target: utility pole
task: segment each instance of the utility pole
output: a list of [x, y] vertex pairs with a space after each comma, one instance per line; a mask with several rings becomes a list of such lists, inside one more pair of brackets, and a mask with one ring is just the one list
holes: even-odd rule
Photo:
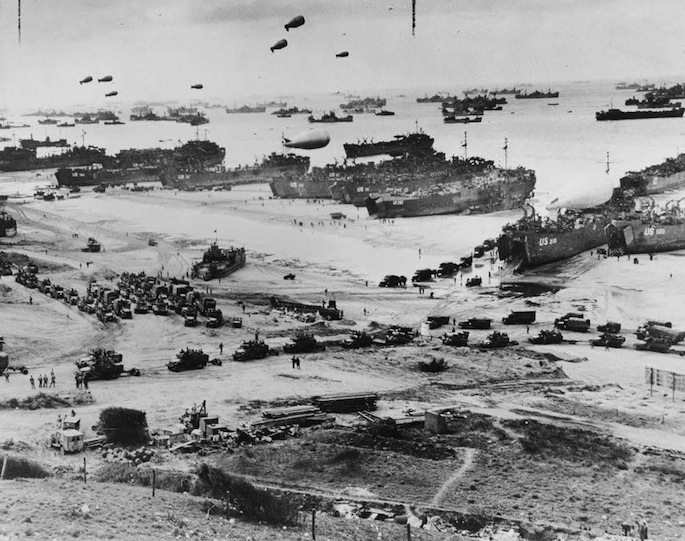
[[21, 45], [21, 0], [18, 0], [18, 41], [20, 47]]
[[505, 143], [503, 148], [504, 152], [505, 162], [505, 170], [509, 169], [508, 168], [508, 140], [505, 136], [504, 144]]
[[464, 135], [465, 135], [463, 143], [462, 142], [462, 146], [464, 149], [464, 160], [467, 160], [467, 144], [468, 146], [467, 138], [467, 134], [466, 130]]

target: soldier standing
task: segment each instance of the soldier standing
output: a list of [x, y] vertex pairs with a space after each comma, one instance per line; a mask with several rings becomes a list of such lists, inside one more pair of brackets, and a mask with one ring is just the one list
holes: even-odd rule
[[30, 380], [31, 388], [34, 389], [35, 389], [35, 381], [33, 375], [30, 376]]

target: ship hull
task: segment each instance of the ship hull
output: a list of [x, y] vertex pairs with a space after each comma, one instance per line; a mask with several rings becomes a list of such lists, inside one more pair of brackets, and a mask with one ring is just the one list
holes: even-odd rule
[[61, 168], [55, 174], [59, 186], [64, 187], [108, 185], [120, 185], [130, 183], [157, 181], [160, 172], [160, 168], [150, 168], [131, 170], [118, 170], [96, 169]]
[[269, 182], [270, 187], [274, 196], [281, 198], [332, 199], [331, 188], [331, 184], [328, 180], [314, 181], [291, 178], [282, 178], [280, 179], [274, 179]]
[[484, 213], [519, 208], [534, 189], [535, 179], [528, 178], [520, 181], [498, 182], [484, 188], [470, 189], [463, 186], [455, 193], [439, 194], [420, 197], [396, 197], [384, 195], [375, 198], [371, 197], [366, 199], [366, 206], [370, 216], [380, 218], [412, 217], [460, 213]]
[[651, 195], [663, 193], [665, 191], [680, 188], [685, 185], [685, 170], [669, 176], [657, 176], [655, 175], [642, 177], [637, 181], [630, 179], [625, 180], [621, 179], [621, 189], [631, 189], [635, 190], [635, 195]]
[[685, 249], [685, 223], [675, 224], [666, 224], [644, 223], [639, 220], [624, 221], [614, 220], [607, 226], [606, 231], [608, 245], [611, 250], [629, 254], [665, 252]]
[[241, 248], [242, 249], [216, 250], [218, 252], [223, 252], [223, 256], [220, 260], [205, 261], [194, 264], [191, 268], [191, 279], [199, 278], [206, 281], [213, 279], [226, 277], [244, 267], [246, 263], [246, 257], [245, 250]]
[[506, 231], [497, 241], [499, 256], [501, 260], [514, 262], [518, 270], [534, 267], [567, 259], [585, 251], [599, 247], [607, 242], [605, 230], [607, 223], [604, 218], [596, 217], [581, 227], [568, 231], [557, 232], [517, 231]]
[[663, 110], [645, 110], [629, 111], [615, 110], [596, 112], [596, 120], [601, 121], [611, 121], [637, 119], [666, 118], [677, 118], [682, 117], [685, 112], [685, 109], [681, 108], [673, 108], [675, 109]]

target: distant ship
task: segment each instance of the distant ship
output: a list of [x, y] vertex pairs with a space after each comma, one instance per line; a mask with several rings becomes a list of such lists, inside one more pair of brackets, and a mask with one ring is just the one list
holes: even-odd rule
[[550, 92], [552, 91], [545, 92], [537, 91], [537, 90], [530, 93], [524, 92], [525, 93], [520, 93], [515, 94], [515, 99], [534, 99], [555, 98], [559, 98], [559, 92]]
[[376, 197], [370, 196], [366, 201], [366, 206], [370, 216], [380, 218], [411, 217], [458, 213], [484, 213], [521, 207], [525, 201], [531, 194], [535, 186], [535, 175], [530, 171], [522, 169], [514, 170], [489, 169], [480, 174], [465, 177], [461, 176], [434, 185], [428, 189], [418, 190], [415, 194], [398, 196], [383, 194]]
[[47, 118], [43, 120], [38, 120], [38, 124], [45, 125], [54, 125], [58, 124], [59, 121], [55, 119]]
[[416, 99], [417, 104], [418, 103], [442, 103], [446, 98], [442, 95], [436, 94], [430, 97], [427, 96], [427, 95], [422, 98], [420, 97]]
[[194, 279], [199, 278], [207, 281], [216, 278], [225, 277], [245, 266], [246, 261], [245, 248], [240, 248], [220, 249], [216, 243], [212, 243], [209, 249], [204, 252], [202, 261], [194, 264], [191, 267], [190, 277]]
[[225, 111], [230, 114], [237, 113], [263, 113], [266, 111], [266, 107], [264, 105], [260, 105], [252, 106], [245, 105], [235, 108], [226, 108]]
[[51, 140], [48, 136], [44, 141], [34, 140], [32, 135], [30, 139], [19, 139], [20, 144], [22, 148], [29, 149], [35, 149], [41, 147], [65, 147], [69, 146], [66, 139]]
[[313, 112], [308, 109], [300, 109], [295, 106], [288, 108], [281, 108], [271, 113], [273, 115], [277, 115], [279, 116], [286, 115], [290, 116], [296, 114], [310, 114]]
[[308, 116], [308, 121], [311, 123], [327, 123], [348, 122], [352, 122], [354, 117], [350, 114], [343, 117], [337, 117], [334, 111], [331, 112], [323, 114], [321, 118], [316, 118], [313, 116]]
[[340, 108], [344, 111], [351, 110], [370, 110], [381, 109], [386, 105], [387, 101], [385, 98], [376, 97], [376, 98], [369, 97], [361, 99], [354, 99], [344, 104], [340, 104]]
[[622, 190], [632, 190], [636, 196], [658, 194], [668, 190], [679, 188], [685, 186], [685, 152], [674, 158], [669, 158], [660, 164], [648, 167], [638, 172], [628, 172], [625, 176], [620, 179], [620, 186]]
[[378, 116], [394, 116], [396, 112], [384, 109], [382, 109], [380, 110], [375, 112], [375, 115]]
[[664, 252], [685, 249], [685, 216], [679, 208], [673, 207], [661, 213], [651, 210], [641, 215], [635, 215], [620, 219], [612, 220], [606, 228], [607, 242], [612, 253], [631, 254]]
[[490, 94], [495, 95], [511, 95], [520, 94], [521, 90], [514, 87], [510, 89], [505, 88], [501, 89], [496, 89], [492, 91], [490, 91]]
[[352, 159], [362, 157], [386, 154], [393, 156], [400, 156], [406, 154], [419, 154], [427, 152], [432, 152], [433, 138], [422, 132], [419, 132], [406, 135], [395, 135], [393, 140], [376, 142], [345, 143], [343, 146], [347, 157]]
[[469, 123], [478, 123], [482, 122], [482, 115], [472, 116], [462, 116], [450, 115], [443, 117], [443, 123], [462, 123], [464, 124]]
[[606, 243], [605, 228], [609, 223], [602, 213], [577, 212], [568, 210], [565, 214], [559, 214], [556, 221], [541, 218], [533, 212], [531, 216], [527, 214], [514, 224], [506, 225], [497, 241], [499, 260], [509, 262], [517, 271], [570, 258], [582, 252], [596, 248]]
[[85, 115], [80, 118], [76, 118], [74, 122], [76, 123], [74, 124], [99, 124], [99, 120], [98, 118], [94, 118], [88, 115]]
[[606, 111], [602, 111], [596, 112], [596, 120], [601, 121], [609, 121], [635, 119], [668, 118], [675, 118], [682, 117], [685, 112], [683, 107], [669, 109], [647, 110], [642, 109], [633, 111], [625, 111], [617, 109], [610, 109]]

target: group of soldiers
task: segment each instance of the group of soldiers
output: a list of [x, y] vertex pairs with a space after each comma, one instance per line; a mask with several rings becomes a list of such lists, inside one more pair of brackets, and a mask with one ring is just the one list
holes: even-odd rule
[[[39, 388], [48, 388], [48, 387], [52, 388], [56, 386], [56, 378], [53, 370], [51, 370], [50, 378], [48, 381], [48, 376], [42, 374], [38, 376]], [[31, 388], [35, 390], [35, 380], [32, 374], [30, 380]]]

